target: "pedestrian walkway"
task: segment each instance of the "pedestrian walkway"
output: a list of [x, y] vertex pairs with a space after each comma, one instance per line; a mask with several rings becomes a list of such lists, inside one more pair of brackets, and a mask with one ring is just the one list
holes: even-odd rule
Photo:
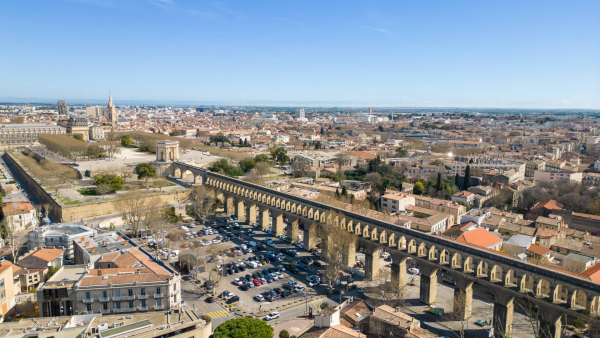
[[220, 311], [216, 311], [205, 313], [204, 314], [214, 319], [217, 318], [221, 318], [231, 316], [231, 314], [226, 310], [222, 310]]

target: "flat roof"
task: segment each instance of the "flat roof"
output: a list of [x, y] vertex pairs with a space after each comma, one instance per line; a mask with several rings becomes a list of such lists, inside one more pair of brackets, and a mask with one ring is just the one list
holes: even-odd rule
[[[125, 335], [128, 337], [138, 337], [167, 334], [169, 329], [162, 329], [162, 327], [168, 324], [167, 312], [146, 312], [148, 313], [117, 315], [105, 315], [95, 317], [85, 332], [91, 335], [91, 328], [98, 328], [99, 325], [107, 324], [109, 329], [99, 333], [101, 338], [115, 337]], [[175, 322], [182, 324], [175, 325], [170, 329], [177, 330], [183, 325], [192, 323], [204, 325], [210, 325], [208, 321], [200, 318], [198, 313], [192, 310], [188, 309], [184, 311], [172, 311], [170, 320], [172, 324]], [[112, 326], [116, 323], [117, 327]], [[123, 334], [129, 330], [130, 332]]]
[[86, 270], [87, 265], [67, 265], [62, 267], [59, 271], [50, 278], [47, 282], [48, 283], [73, 282], [79, 280]]

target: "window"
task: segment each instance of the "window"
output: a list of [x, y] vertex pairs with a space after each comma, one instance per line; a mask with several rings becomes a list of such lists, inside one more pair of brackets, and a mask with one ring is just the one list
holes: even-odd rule
[[141, 300], [141, 305], [142, 307], [146, 307], [146, 300]]
[[134, 308], [134, 302], [133, 301], [129, 301], [129, 308]]
[[116, 297], [120, 297], [120, 290], [115, 290], [115, 295]]
[[102, 291], [102, 296], [103, 298], [107, 298], [107, 291]]
[[156, 294], [161, 294], [161, 288], [159, 287], [157, 287], [156, 292]]
[[177, 291], [176, 290], [177, 285], [175, 283], [173, 286], [173, 291]]
[[89, 313], [92, 309], [91, 308], [91, 304], [86, 304], [86, 309]]
[[85, 295], [85, 297], [86, 299], [90, 299], [91, 297], [90, 292], [86, 292]]
[[119, 302], [115, 302], [115, 308], [120, 309], [121, 307], [121, 303]]
[[157, 300], [157, 306], [161, 306], [162, 304], [162, 300], [163, 299], [159, 298]]
[[133, 290], [132, 289], [128, 289], [128, 296], [133, 296]]
[[103, 303], [103, 310], [108, 310], [108, 303]]
[[141, 295], [146, 295], [145, 290], [145, 288], [141, 288]]

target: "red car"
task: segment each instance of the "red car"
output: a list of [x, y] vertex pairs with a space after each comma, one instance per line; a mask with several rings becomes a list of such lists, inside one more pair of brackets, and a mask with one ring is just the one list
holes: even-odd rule
[[253, 282], [255, 286], [260, 286], [261, 284], [261, 283], [258, 279], [254, 279]]

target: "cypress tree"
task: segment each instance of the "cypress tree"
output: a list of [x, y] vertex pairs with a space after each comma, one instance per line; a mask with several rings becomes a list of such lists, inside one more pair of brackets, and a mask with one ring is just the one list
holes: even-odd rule
[[440, 190], [441, 189], [441, 185], [442, 181], [441, 173], [438, 172], [437, 179], [437, 181], [436, 190]]
[[471, 180], [470, 165], [467, 165], [465, 171], [464, 185], [463, 190], [467, 190], [471, 185]]
[[342, 193], [341, 195], [345, 197], [349, 196], [348, 195], [347, 187], [345, 186], [343, 186]]
[[460, 188], [459, 185], [459, 177], [458, 172], [455, 176], [454, 180], [454, 184], [458, 187], [456, 188]]
[[335, 194], [336, 198], [340, 198], [340, 194], [339, 189], [336, 189], [336, 193]]

